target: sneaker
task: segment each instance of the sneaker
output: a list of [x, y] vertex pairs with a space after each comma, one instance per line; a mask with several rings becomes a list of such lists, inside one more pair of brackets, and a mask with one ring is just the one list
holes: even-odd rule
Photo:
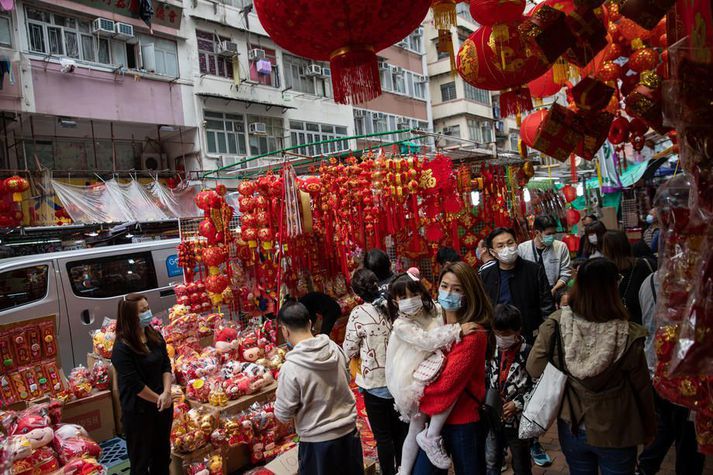
[[433, 465], [442, 470], [447, 470], [452, 464], [450, 457], [446, 454], [442, 437], [430, 438], [427, 435], [427, 428], [426, 428], [416, 436], [417, 442], [419, 446], [426, 454]]
[[552, 463], [552, 459], [547, 453], [538, 441], [534, 441], [531, 447], [531, 456], [535, 465], [542, 467], [549, 467]]

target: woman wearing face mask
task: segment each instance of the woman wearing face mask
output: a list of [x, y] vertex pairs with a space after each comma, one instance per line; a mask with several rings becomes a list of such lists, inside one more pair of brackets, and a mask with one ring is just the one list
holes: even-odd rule
[[429, 381], [427, 373], [431, 372], [432, 377], [438, 373], [443, 362], [443, 351], [448, 349], [463, 336], [476, 330], [473, 323], [444, 322], [441, 307], [433, 302], [427, 290], [419, 280], [407, 273], [395, 278], [389, 286], [389, 311], [395, 319], [386, 354], [386, 382], [388, 389], [403, 420], [409, 421], [409, 431], [403, 446], [400, 474], [410, 474], [420, 446], [425, 442], [430, 442], [428, 455], [434, 464], [447, 469], [452, 463], [444, 451], [440, 431], [449, 415], [450, 407], [431, 415], [430, 428], [426, 430], [427, 417], [418, 411], [420, 399]]
[[171, 392], [172, 373], [165, 342], [158, 331], [149, 326], [153, 317], [147, 300], [143, 295], [129, 294], [119, 302], [116, 330], [116, 340], [113, 348], [112, 363], [117, 373], [123, 426], [125, 434], [132, 475], [159, 474], [169, 474], [170, 458], [170, 433], [173, 414]]
[[596, 221], [585, 227], [585, 234], [587, 238], [583, 254], [583, 257], [588, 259], [603, 256], [602, 251], [603, 240], [607, 230], [606, 226], [600, 221]]
[[442, 427], [443, 446], [452, 459], [455, 474], [485, 474], [485, 441], [488, 430], [480, 420], [479, 410], [485, 398], [485, 374], [486, 360], [492, 353], [494, 345], [490, 331], [492, 316], [492, 309], [479, 277], [473, 268], [461, 261], [445, 267], [439, 279], [439, 303], [444, 311], [445, 325], [472, 323], [476, 325], [476, 331], [466, 336], [448, 352], [444, 366], [438, 377], [425, 388], [418, 410], [432, 418], [427, 432], [418, 439], [423, 450], [419, 454], [413, 473], [417, 475], [449, 473], [429, 460], [429, 445], [432, 441], [430, 432], [434, 428], [435, 416], [447, 410], [449, 414]]

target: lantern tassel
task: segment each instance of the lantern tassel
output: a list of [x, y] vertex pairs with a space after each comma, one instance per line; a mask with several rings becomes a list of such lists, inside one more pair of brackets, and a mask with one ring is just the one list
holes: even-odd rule
[[500, 105], [502, 118], [503, 117], [520, 114], [533, 108], [531, 95], [529, 89], [523, 85], [500, 92]]
[[568, 64], [563, 58], [558, 58], [552, 67], [553, 75], [553, 82], [557, 84], [563, 84], [569, 80], [570, 69]]
[[439, 30], [438, 34], [437, 43], [437, 51], [440, 53], [446, 53], [449, 55], [451, 72], [452, 76], [456, 77], [457, 73], [457, 67], [456, 56], [450, 30]]
[[438, 0], [432, 5], [432, 9], [435, 27], [439, 30], [448, 30], [457, 24], [456, 0]]
[[334, 52], [330, 59], [335, 102], [342, 104], [360, 104], [373, 99], [382, 94], [377, 58], [373, 50], [363, 48], [345, 47]]

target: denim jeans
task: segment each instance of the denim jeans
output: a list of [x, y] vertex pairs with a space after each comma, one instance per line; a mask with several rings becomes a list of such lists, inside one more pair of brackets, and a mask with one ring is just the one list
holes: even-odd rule
[[558, 429], [560, 445], [567, 461], [570, 475], [597, 475], [599, 470], [602, 475], [630, 475], [634, 474], [636, 462], [637, 447], [615, 448], [602, 448], [589, 445], [586, 441], [586, 431], [580, 429], [576, 437], [572, 432], [568, 423], [562, 420], [558, 420]]
[[531, 475], [531, 457], [530, 453], [531, 439], [519, 440], [517, 428], [503, 428], [502, 432], [490, 431], [487, 438], [486, 449], [487, 475], [500, 475], [504, 457], [505, 450], [509, 445], [512, 455], [512, 467], [515, 475]]
[[408, 431], [408, 425], [400, 420], [397, 412], [394, 407], [394, 399], [384, 399], [363, 391], [362, 393], [370, 426], [376, 441], [380, 468], [383, 475], [396, 475], [396, 469], [401, 463], [402, 447]]
[[[486, 425], [482, 422], [457, 425], [445, 425], [442, 434], [446, 450], [452, 458], [455, 475], [484, 475], [486, 471], [485, 456]], [[412, 475], [440, 475], [447, 474], [449, 470], [440, 470], [432, 465], [424, 452], [420, 450]]]

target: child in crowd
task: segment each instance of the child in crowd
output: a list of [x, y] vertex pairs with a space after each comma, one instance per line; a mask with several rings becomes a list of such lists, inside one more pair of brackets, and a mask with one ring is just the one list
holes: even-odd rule
[[569, 299], [568, 292], [568, 288], [559, 288], [556, 293], [554, 297], [556, 308], [560, 309], [565, 306], [568, 306]]
[[530, 348], [521, 336], [522, 320], [519, 310], [511, 305], [498, 304], [494, 309], [493, 328], [496, 339], [496, 350], [494, 356], [488, 363], [488, 387], [497, 388], [500, 394], [502, 403], [502, 423], [500, 428], [492, 428], [488, 436], [486, 456], [488, 468], [487, 475], [500, 475], [505, 447], [509, 445], [512, 456], [512, 467], [515, 475], [531, 475], [530, 448], [530, 440], [521, 440], [518, 436], [519, 423], [526, 395], [533, 389], [533, 383], [525, 368]]
[[284, 338], [291, 350], [287, 353], [286, 360], [280, 371], [274, 409], [275, 417], [284, 423], [294, 419], [296, 432], [300, 439], [298, 453], [300, 474], [319, 475], [334, 473], [337, 466], [343, 475], [363, 475], [363, 458], [360, 438], [356, 426], [357, 418], [355, 400], [349, 386], [350, 378], [348, 359], [342, 349], [325, 335], [312, 335], [310, 313], [302, 303], [291, 302], [284, 305], [277, 314]]
[[428, 291], [418, 279], [408, 272], [399, 276], [391, 283], [389, 291], [389, 309], [395, 320], [387, 348], [386, 369], [386, 383], [402, 419], [409, 422], [409, 431], [402, 450], [402, 461], [399, 474], [404, 475], [410, 474], [417, 457], [419, 445], [435, 467], [448, 470], [452, 462], [445, 452], [440, 433], [450, 413], [450, 408], [442, 413], [432, 416], [427, 428], [427, 416], [419, 412], [419, 403], [425, 387], [432, 381], [436, 379], [445, 360], [442, 350], [447, 350], [463, 336], [474, 332], [478, 326], [473, 323], [459, 325], [445, 324], [440, 306], [434, 303]]

